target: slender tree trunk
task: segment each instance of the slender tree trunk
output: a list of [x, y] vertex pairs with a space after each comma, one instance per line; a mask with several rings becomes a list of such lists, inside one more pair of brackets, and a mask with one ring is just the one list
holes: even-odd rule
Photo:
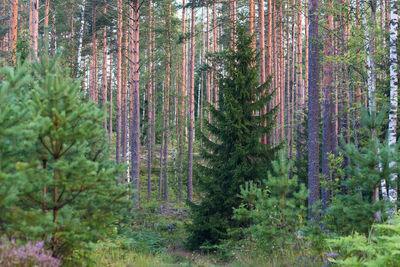
[[97, 6], [94, 2], [92, 17], [92, 52], [91, 75], [90, 84], [89, 95], [92, 100], [97, 104], [98, 101], [97, 96], [97, 46], [96, 25], [96, 16]]
[[[264, 0], [259, 0], [258, 3], [258, 20], [259, 38], [260, 60], [260, 84], [264, 84], [266, 82], [265, 71], [265, 31], [264, 10]], [[262, 143], [266, 145], [269, 138], [266, 135], [262, 137]], [[266, 107], [263, 107], [261, 113], [263, 116], [266, 112]], [[265, 127], [267, 122], [263, 122], [263, 126]]]
[[[249, 33], [252, 37], [253, 36], [255, 32], [255, 4], [254, 0], [249, 0]], [[253, 43], [252, 42], [252, 47], [255, 48], [256, 46], [255, 40], [256, 38], [254, 35]], [[207, 23], [208, 21], [208, 4], [207, 6]], [[208, 28], [207, 31], [208, 33]], [[272, 0], [268, 0], [270, 1]]]
[[195, 67], [194, 69], [195, 59], [195, 8], [196, 7], [192, 6], [192, 16], [191, 21], [192, 19], [191, 30], [191, 72], [189, 100], [189, 133], [188, 156], [188, 195], [187, 197], [189, 201], [192, 201], [193, 193], [192, 185], [193, 163], [193, 156], [194, 134], [194, 89], [195, 83], [194, 85]]
[[133, 50], [134, 48], [133, 54], [131, 74], [131, 79], [132, 89], [131, 100], [133, 103], [133, 109], [131, 112], [131, 129], [130, 134], [131, 142], [130, 140], [131, 148], [131, 163], [132, 165], [131, 176], [133, 183], [133, 189], [136, 190], [135, 195], [135, 203], [137, 208], [141, 207], [140, 206], [140, 138], [140, 106], [139, 83], [139, 0], [136, 0], [133, 4], [131, 11], [131, 21], [133, 21], [132, 34]]
[[31, 39], [32, 45], [33, 55], [31, 55], [31, 60], [37, 59], [38, 55], [38, 35], [39, 15], [39, 0], [32, 0], [31, 3], [32, 20], [31, 23], [32, 23], [31, 28]]
[[[107, 111], [105, 107], [106, 107], [107, 99], [107, 49], [108, 51], [107, 44], [107, 28], [108, 27], [104, 26], [103, 31], [103, 52], [102, 73], [102, 103], [104, 110], [104, 120], [103, 129], [106, 130], [107, 128]], [[107, 11], [107, 7], [105, 4], [103, 11], [104, 15], [106, 15]]]
[[[122, 92], [121, 101], [122, 105], [121, 110], [122, 108], [121, 121], [121, 130], [122, 160], [123, 164], [126, 164], [128, 160], [128, 133], [129, 129], [128, 112], [128, 80], [128, 57], [133, 57], [128, 54], [128, 50], [132, 51], [134, 49], [130, 46], [134, 45], [129, 40], [129, 33], [130, 35], [129, 29], [133, 27], [132, 24], [133, 23], [131, 19], [127, 20], [129, 21], [125, 21], [125, 25], [123, 28], [123, 35], [125, 38], [123, 39], [122, 60]], [[128, 171], [123, 173], [123, 180], [128, 183]], [[128, 8], [128, 6], [126, 3], [125, 7]]]
[[319, 119], [320, 115], [319, 92], [319, 54], [318, 43], [319, 31], [318, 0], [310, 0], [309, 5], [309, 11], [308, 16], [310, 20], [309, 27], [309, 39], [308, 43], [309, 49], [309, 75], [308, 108], [309, 112], [308, 117], [308, 188], [310, 192], [308, 200], [308, 204], [310, 215], [315, 219], [317, 219], [317, 214], [312, 212], [313, 205], [320, 199], [319, 172]]
[[[299, 146], [302, 142], [300, 134], [303, 131], [301, 122], [302, 122], [304, 118], [302, 109], [304, 104], [304, 92], [303, 69], [303, 35], [302, 37], [303, 27], [302, 28], [303, 23], [302, 19], [303, 9], [302, 2], [299, 1], [297, 6], [298, 10], [297, 17], [297, 54], [296, 58], [297, 66], [296, 70], [297, 72], [296, 77], [297, 75], [297, 88], [296, 107], [295, 109], [297, 113], [296, 119], [297, 127], [297, 136], [296, 145]], [[300, 149], [297, 149], [297, 158], [300, 158], [302, 153], [301, 153]]]
[[[398, 62], [397, 53], [398, 31], [398, 10], [397, 1], [393, 0], [390, 0], [390, 66], [390, 101], [389, 124], [389, 145], [394, 145], [397, 141], [397, 120], [398, 98]], [[397, 201], [397, 186], [393, 187], [389, 185], [389, 199], [394, 205]], [[395, 172], [391, 174], [391, 182], [393, 185], [397, 184], [397, 173]], [[390, 165], [391, 167], [395, 167], [395, 162], [391, 162]]]
[[[44, 32], [43, 30], [44, 36], [45, 48], [48, 49], [49, 36], [49, 27], [48, 29], [49, 23], [49, 18], [50, 4], [50, 0], [46, 0], [45, 5], [44, 25]], [[49, 50], [46, 50], [46, 54], [48, 51]]]
[[[323, 111], [322, 156], [322, 171], [323, 179], [328, 183], [330, 175], [329, 163], [329, 159], [328, 155], [333, 152], [333, 147], [331, 135], [334, 130], [333, 120], [332, 116], [333, 112], [333, 100], [332, 96], [333, 92], [333, 68], [331, 60], [333, 53], [334, 48], [333, 46], [332, 37], [329, 33], [333, 30], [333, 18], [332, 14], [328, 14], [328, 33], [324, 42], [325, 46], [324, 48], [325, 56], [323, 71]], [[321, 191], [322, 205], [323, 210], [327, 209], [329, 204], [330, 192], [329, 188], [327, 186], [323, 186]], [[332, 9], [332, 1], [328, 0], [328, 7]]]
[[164, 162], [164, 200], [167, 201], [169, 200], [169, 196], [168, 173], [168, 151], [169, 131], [170, 109], [170, 88], [171, 66], [171, 48], [170, 44], [171, 38], [171, 2], [168, 6], [169, 11], [167, 21], [167, 58], [166, 75], [165, 98], [165, 130], [164, 139], [165, 137], [163, 154]]
[[83, 38], [84, 33], [85, 15], [85, 10], [86, 0], [84, 0], [82, 1], [81, 20], [79, 34], [78, 48], [77, 57], [78, 73], [79, 73], [83, 71], [82, 64], [82, 56]]
[[110, 45], [110, 69], [109, 78], [110, 76], [109, 87], [109, 96], [110, 94], [109, 101], [109, 128], [108, 126], [109, 132], [109, 142], [111, 145], [112, 141], [113, 125], [113, 119], [112, 121], [113, 115], [112, 117], [113, 111], [113, 92], [112, 88], [113, 78], [113, 53]]
[[11, 4], [10, 17], [9, 41], [9, 50], [8, 48], [9, 53], [11, 53], [12, 57], [12, 61], [15, 65], [16, 59], [16, 55], [15, 55], [17, 39], [18, 35], [18, 6], [19, 8], [18, 0], [13, 0]]
[[122, 84], [121, 86], [122, 81], [121, 77], [122, 59], [122, 0], [117, 0], [117, 11], [118, 15], [117, 24], [117, 111], [116, 118], [117, 122], [116, 137], [116, 161], [119, 165], [121, 155], [120, 151], [121, 135], [121, 113], [122, 115], [121, 106], [121, 90]]
[[[206, 37], [206, 51], [208, 52], [210, 51], [209, 28], [210, 21], [209, 20], [209, 4], [207, 3], [207, 18]], [[207, 103], [210, 104], [211, 104], [211, 81], [210, 72], [207, 72]], [[250, 15], [250, 20], [252, 20], [253, 25], [252, 34], [254, 34], [254, 15], [255, 17], [254, 10], [254, 0], [249, 0], [252, 1], [253, 1], [253, 17], [252, 19]], [[211, 122], [211, 114], [209, 110], [208, 113], [208, 122]], [[206, 59], [206, 64], [208, 65], [209, 62], [207, 58]], [[255, 47], [255, 42], [254, 45]]]
[[303, 92], [304, 97], [304, 101], [303, 106], [305, 107], [307, 104], [308, 95], [309, 87], [309, 15], [308, 17], [309, 11], [309, 5], [308, 0], [305, 0], [305, 32], [305, 55], [304, 60], [305, 58], [305, 65], [304, 63], [305, 68], [304, 87], [304, 94]]
[[[217, 51], [217, 24], [216, 8], [216, 4], [217, 3], [213, 2], [213, 46], [212, 53], [218, 52]], [[218, 108], [218, 88], [216, 76], [217, 75], [216, 70], [217, 66], [214, 65], [213, 67], [214, 71], [212, 73], [212, 79], [214, 94], [214, 103], [216, 108]]]
[[186, 10], [185, 7], [185, 0], [182, 0], [182, 6], [183, 4], [182, 13], [182, 33], [184, 37], [182, 44], [182, 54], [181, 65], [182, 69], [181, 78], [180, 104], [179, 127], [178, 144], [179, 148], [178, 165], [178, 193], [179, 195], [177, 199], [182, 200], [182, 164], [183, 152], [184, 142], [183, 133], [184, 123], [185, 101], [185, 97], [184, 99], [186, 88], [186, 51], [185, 47], [186, 43], [185, 32], [186, 28], [185, 23], [186, 22], [185, 17]]
[[[375, 97], [376, 90], [376, 86], [375, 65], [373, 55], [374, 26], [374, 25], [369, 26], [367, 22], [366, 11], [368, 8], [368, 3], [364, 0], [364, 2], [362, 10], [363, 22], [365, 29], [366, 49], [366, 53], [368, 84], [368, 99], [369, 111], [371, 115], [376, 114], [376, 95]], [[371, 14], [371, 19], [375, 24], [375, 12], [376, 4], [375, 0], [370, 0]], [[373, 203], [379, 202], [379, 186], [373, 191]], [[374, 216], [374, 221], [381, 221], [381, 215], [379, 211], [377, 211]], [[372, 138], [375, 138], [376, 136], [375, 130], [372, 130]]]
[[147, 88], [148, 106], [148, 110], [147, 125], [148, 123], [147, 144], [148, 153], [147, 162], [147, 197], [150, 201], [151, 197], [151, 177], [152, 155], [153, 150], [152, 141], [152, 78], [153, 80], [152, 73], [152, 0], [149, 0], [149, 13], [148, 17], [149, 23], [149, 33], [148, 56], [148, 74], [149, 72]]

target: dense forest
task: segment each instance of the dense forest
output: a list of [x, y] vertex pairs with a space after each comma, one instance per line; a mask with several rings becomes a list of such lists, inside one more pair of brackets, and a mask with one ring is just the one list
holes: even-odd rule
[[0, 266], [400, 266], [400, 217], [398, 213], [400, 150], [397, 140], [398, 126], [398, 0], [46, 0], [0, 0]]

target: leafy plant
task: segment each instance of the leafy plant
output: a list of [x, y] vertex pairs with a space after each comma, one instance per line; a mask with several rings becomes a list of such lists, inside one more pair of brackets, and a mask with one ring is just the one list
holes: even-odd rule
[[329, 247], [334, 251], [338, 252], [340, 257], [337, 259], [330, 258], [330, 261], [341, 266], [400, 266], [400, 218], [398, 214], [394, 218], [384, 223], [374, 225], [373, 228], [368, 237], [359, 233], [355, 233], [349, 236], [341, 237], [337, 239], [332, 239], [328, 240]]

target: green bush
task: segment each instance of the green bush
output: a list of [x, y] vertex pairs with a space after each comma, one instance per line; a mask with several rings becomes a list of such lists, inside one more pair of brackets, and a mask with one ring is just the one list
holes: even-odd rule
[[355, 266], [359, 267], [366, 266], [400, 266], [400, 218], [397, 214], [394, 218], [385, 223], [379, 224], [375, 224], [370, 232], [368, 238], [364, 235], [356, 233], [349, 236], [328, 240], [329, 247], [340, 256], [336, 259], [330, 258], [330, 261], [341, 266]]
[[51, 249], [53, 256], [68, 259], [78, 247], [82, 251], [90, 248], [91, 244], [111, 233], [124, 212], [129, 208], [126, 197], [126, 188], [116, 186], [116, 179], [121, 169], [110, 157], [110, 151], [102, 127], [104, 112], [97, 108], [93, 102], [84, 102], [79, 82], [71, 79], [67, 70], [63, 69], [56, 56], [53, 60], [45, 57], [31, 65], [18, 66], [14, 69], [7, 67], [0, 70], [3, 79], [0, 85], [0, 207], [1, 212], [0, 231], [11, 237], [27, 240], [46, 240], [46, 247]]
[[248, 182], [242, 187], [239, 196], [243, 201], [239, 208], [234, 208], [234, 214], [233, 218], [243, 223], [249, 220], [250, 226], [244, 230], [245, 237], [250, 241], [250, 245], [264, 251], [267, 250], [279, 249], [283, 247], [294, 243], [297, 239], [295, 233], [303, 225], [306, 214], [306, 208], [305, 204], [308, 195], [306, 187], [302, 184], [298, 184], [296, 175], [290, 179], [290, 171], [292, 168], [292, 162], [287, 160], [283, 149], [279, 154], [279, 159], [272, 162], [273, 172], [268, 172], [268, 179], [264, 181], [264, 186], [261, 187], [252, 182]]

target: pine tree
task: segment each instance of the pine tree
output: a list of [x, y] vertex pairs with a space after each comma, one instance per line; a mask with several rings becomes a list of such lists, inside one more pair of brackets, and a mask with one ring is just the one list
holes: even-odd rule
[[234, 218], [242, 222], [248, 220], [251, 222], [249, 227], [244, 229], [245, 234], [249, 236], [251, 240], [255, 242], [257, 248], [264, 250], [279, 249], [293, 241], [294, 237], [294, 232], [300, 227], [307, 210], [306, 205], [306, 200], [308, 195], [306, 187], [303, 183], [298, 183], [297, 176], [290, 178], [293, 165], [293, 161], [288, 161], [285, 150], [280, 150], [278, 159], [272, 162], [272, 171], [268, 173], [268, 179], [265, 180], [263, 186], [258, 186], [252, 182], [246, 182], [245, 186], [241, 186], [240, 198], [244, 200], [238, 209], [234, 209]]
[[[276, 109], [261, 115], [253, 115], [260, 110], [272, 99], [272, 94], [266, 93], [270, 82], [258, 85], [258, 58], [257, 53], [252, 47], [253, 38], [246, 33], [245, 26], [238, 22], [235, 37], [237, 41], [236, 50], [229, 49], [215, 56], [214, 60], [218, 60], [225, 72], [219, 72], [220, 105], [218, 109], [209, 103], [213, 122], [204, 121], [206, 131], [201, 134], [204, 146], [201, 153], [205, 162], [199, 168], [198, 174], [199, 190], [203, 198], [200, 204], [191, 203], [193, 223], [187, 227], [191, 233], [188, 242], [192, 248], [198, 248], [204, 245], [218, 243], [227, 236], [227, 229], [234, 226], [235, 222], [232, 218], [234, 208], [240, 204], [239, 194], [241, 185], [248, 181], [252, 180], [257, 183], [261, 182], [266, 176], [270, 161], [274, 158], [275, 149], [261, 143], [261, 137], [270, 135], [275, 122]], [[266, 127], [261, 126], [266, 121]]]
[[[387, 141], [383, 143], [379, 140], [375, 133], [382, 127], [383, 120], [388, 112], [382, 111], [376, 115], [363, 111], [361, 121], [364, 128], [369, 131], [370, 137], [357, 148], [353, 143], [345, 144], [342, 137], [342, 141], [344, 148], [343, 154], [350, 159], [350, 163], [346, 169], [347, 179], [343, 181], [342, 186], [346, 190], [334, 198], [331, 206], [327, 211], [328, 224], [337, 231], [344, 233], [349, 233], [355, 231], [362, 233], [368, 233], [370, 228], [377, 218], [373, 215], [385, 210], [391, 205], [389, 201], [375, 200], [375, 194], [376, 188], [379, 188], [382, 179], [389, 182], [392, 186], [391, 177], [391, 173], [397, 173], [396, 165], [399, 160], [398, 155], [398, 144], [389, 145]], [[396, 163], [394, 165], [390, 164], [392, 162]]]
[[[54, 256], [69, 255], [76, 246], [86, 249], [89, 242], [95, 242], [105, 234], [117, 219], [116, 215], [124, 209], [120, 204], [126, 194], [126, 189], [116, 187], [116, 180], [121, 170], [111, 159], [107, 141], [102, 126], [104, 119], [104, 112], [96, 107], [92, 101], [85, 103], [80, 92], [80, 82], [71, 80], [68, 70], [63, 70], [56, 57], [52, 59], [43, 58], [33, 65], [35, 84], [32, 99], [30, 114], [34, 114], [32, 120], [40, 122], [36, 144], [37, 160], [43, 163], [40, 168], [33, 168], [29, 174], [29, 186], [24, 187], [24, 197], [21, 202], [23, 209], [30, 209], [43, 210], [42, 224], [51, 226], [45, 229], [41, 236], [47, 236]], [[43, 188], [47, 189], [43, 195]], [[47, 204], [42, 205], [43, 201]]]

